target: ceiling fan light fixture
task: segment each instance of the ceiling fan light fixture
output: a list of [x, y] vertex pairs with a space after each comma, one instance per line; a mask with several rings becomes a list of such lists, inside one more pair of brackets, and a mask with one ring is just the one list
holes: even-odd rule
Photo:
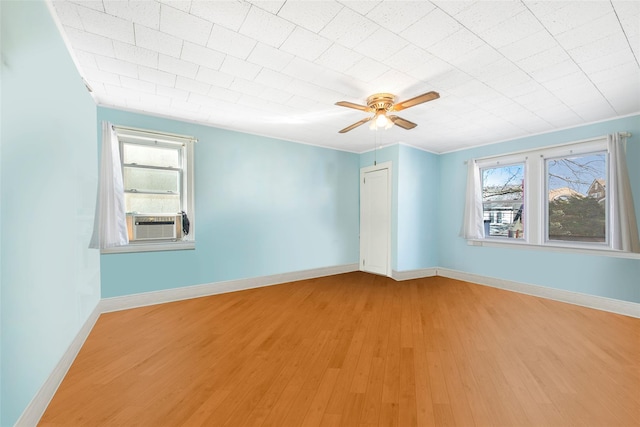
[[375, 120], [376, 127], [380, 128], [385, 127], [383, 128], [388, 128], [390, 121], [384, 112], [382, 112], [377, 114], [377, 116]]

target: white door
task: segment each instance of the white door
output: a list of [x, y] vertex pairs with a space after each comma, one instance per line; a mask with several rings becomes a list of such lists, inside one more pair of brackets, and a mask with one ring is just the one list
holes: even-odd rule
[[390, 272], [390, 252], [391, 208], [390, 162], [361, 170], [360, 211], [360, 270], [388, 276]]

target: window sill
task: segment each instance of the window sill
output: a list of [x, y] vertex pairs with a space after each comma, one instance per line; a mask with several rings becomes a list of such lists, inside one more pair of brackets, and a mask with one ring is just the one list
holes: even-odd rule
[[142, 243], [131, 243], [128, 245], [109, 248], [101, 249], [101, 254], [111, 254], [125, 253], [146, 252], [167, 251], [190, 250], [195, 250], [195, 241], [178, 241], [174, 242], [164, 241], [165, 242]]
[[563, 246], [541, 245], [536, 245], [527, 243], [524, 241], [520, 241], [477, 239], [467, 240], [467, 244], [471, 246], [497, 247], [510, 248], [515, 248], [539, 250], [552, 252], [573, 253], [612, 257], [619, 258], [640, 259], [640, 253], [636, 253], [626, 252], [608, 249], [598, 249], [582, 248]]

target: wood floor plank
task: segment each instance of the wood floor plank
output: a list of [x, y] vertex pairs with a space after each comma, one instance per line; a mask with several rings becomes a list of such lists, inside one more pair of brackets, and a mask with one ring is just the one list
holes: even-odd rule
[[528, 426], [640, 426], [640, 320], [460, 281], [437, 277], [397, 282], [384, 277], [357, 272], [111, 313], [101, 315], [42, 418], [41, 426], [211, 426], [255, 427], [286, 426]]

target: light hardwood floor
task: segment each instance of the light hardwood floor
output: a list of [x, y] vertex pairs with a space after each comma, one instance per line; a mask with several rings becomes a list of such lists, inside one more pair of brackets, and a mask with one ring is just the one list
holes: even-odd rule
[[44, 426], [289, 426], [402, 426], [427, 425], [486, 426], [640, 426], [640, 320], [440, 277], [398, 282], [378, 276], [357, 272], [106, 314], [102, 314], [41, 421]]

